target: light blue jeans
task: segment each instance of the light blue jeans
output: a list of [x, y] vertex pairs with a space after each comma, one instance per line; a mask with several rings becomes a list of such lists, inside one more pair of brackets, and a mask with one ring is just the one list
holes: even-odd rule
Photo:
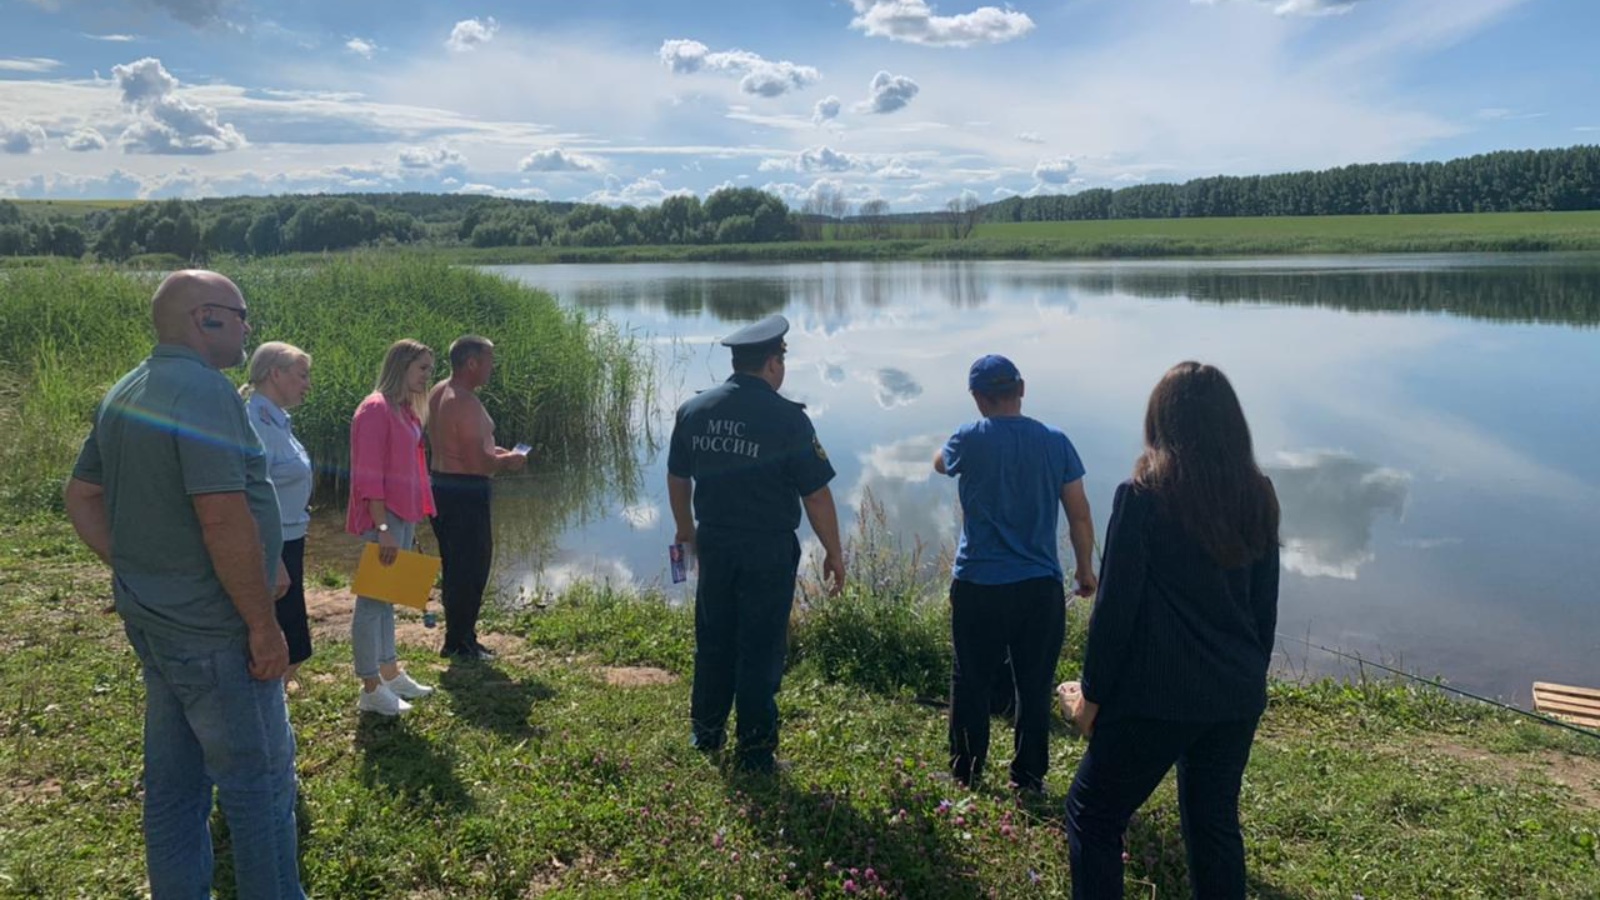
[[[378, 678], [381, 666], [397, 662], [395, 635], [394, 604], [357, 596], [351, 624], [352, 632], [352, 650], [355, 672], [361, 679]], [[388, 526], [402, 550], [412, 550], [416, 525], [398, 518], [392, 511], [386, 511]], [[363, 541], [378, 542], [378, 532], [374, 529], [363, 534]]]
[[142, 663], [147, 696], [144, 736], [144, 827], [149, 878], [153, 900], [210, 898], [214, 861], [209, 823], [214, 791], [229, 826], [238, 896], [242, 900], [304, 900], [298, 874], [296, 818], [295, 740], [287, 715], [282, 680], [258, 681], [249, 674], [247, 642], [242, 638], [231, 644], [205, 643], [125, 625], [125, 631]]

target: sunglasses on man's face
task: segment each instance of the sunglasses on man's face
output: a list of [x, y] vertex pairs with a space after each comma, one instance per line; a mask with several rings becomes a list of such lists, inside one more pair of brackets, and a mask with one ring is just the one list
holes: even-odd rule
[[241, 307], [235, 307], [230, 305], [213, 303], [200, 304], [200, 309], [217, 309], [226, 310], [236, 314], [240, 322], [246, 322], [248, 317], [248, 309]]

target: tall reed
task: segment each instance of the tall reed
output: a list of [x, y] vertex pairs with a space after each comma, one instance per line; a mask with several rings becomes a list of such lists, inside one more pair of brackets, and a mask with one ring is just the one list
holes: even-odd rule
[[[507, 280], [435, 260], [388, 256], [226, 264], [219, 267], [239, 284], [251, 309], [252, 343], [283, 339], [313, 354], [312, 390], [306, 403], [294, 411], [294, 428], [322, 474], [322, 502], [343, 500], [339, 493], [348, 464], [348, 426], [353, 409], [372, 388], [385, 348], [398, 337], [413, 337], [436, 349], [438, 377], [448, 375], [447, 347], [467, 332], [485, 335], [496, 343], [497, 372], [482, 394], [503, 443], [529, 442], [539, 463], [592, 465], [630, 450], [638, 401], [649, 388], [651, 369], [642, 344], [605, 322], [560, 307], [551, 296]], [[99, 267], [56, 265], [6, 271], [0, 278], [0, 492], [0, 499], [21, 510], [49, 508], [87, 430], [96, 401], [118, 376], [147, 355], [153, 340], [147, 305], [156, 277]]]

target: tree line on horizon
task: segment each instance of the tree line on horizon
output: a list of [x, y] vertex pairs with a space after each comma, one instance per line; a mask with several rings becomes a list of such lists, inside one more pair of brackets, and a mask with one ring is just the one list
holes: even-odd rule
[[839, 188], [822, 185], [794, 211], [779, 195], [749, 187], [723, 187], [706, 196], [674, 195], [653, 206], [620, 206], [454, 194], [418, 193], [266, 196], [138, 202], [120, 209], [0, 200], [0, 256], [94, 257], [115, 263], [148, 253], [200, 261], [214, 254], [259, 256], [389, 245], [492, 247], [524, 246], [599, 247], [651, 245], [768, 243], [799, 240], [958, 239], [969, 236], [979, 221], [1000, 222], [1211, 217], [1361, 215], [1577, 210], [1600, 209], [1600, 145], [1549, 150], [1495, 152], [1443, 162], [1352, 165], [1328, 170], [1245, 177], [1225, 176], [1049, 196], [1015, 197], [983, 206], [969, 192], [937, 211], [891, 214], [887, 200], [873, 199], [854, 207]]
[[1001, 222], [1173, 218], [1313, 216], [1559, 211], [1600, 209], [1600, 145], [1583, 145], [1560, 149], [1500, 151], [1441, 162], [1362, 164], [1323, 170], [1268, 175], [1206, 177], [1178, 184], [1137, 185], [1114, 190], [1101, 188], [1062, 195], [1008, 198], [985, 207], [984, 221]]

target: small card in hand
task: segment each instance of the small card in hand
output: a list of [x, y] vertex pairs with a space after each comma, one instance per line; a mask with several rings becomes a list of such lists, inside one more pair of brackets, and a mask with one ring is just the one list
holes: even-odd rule
[[681, 543], [674, 543], [669, 546], [669, 557], [672, 583], [677, 584], [686, 581], [685, 546]]

